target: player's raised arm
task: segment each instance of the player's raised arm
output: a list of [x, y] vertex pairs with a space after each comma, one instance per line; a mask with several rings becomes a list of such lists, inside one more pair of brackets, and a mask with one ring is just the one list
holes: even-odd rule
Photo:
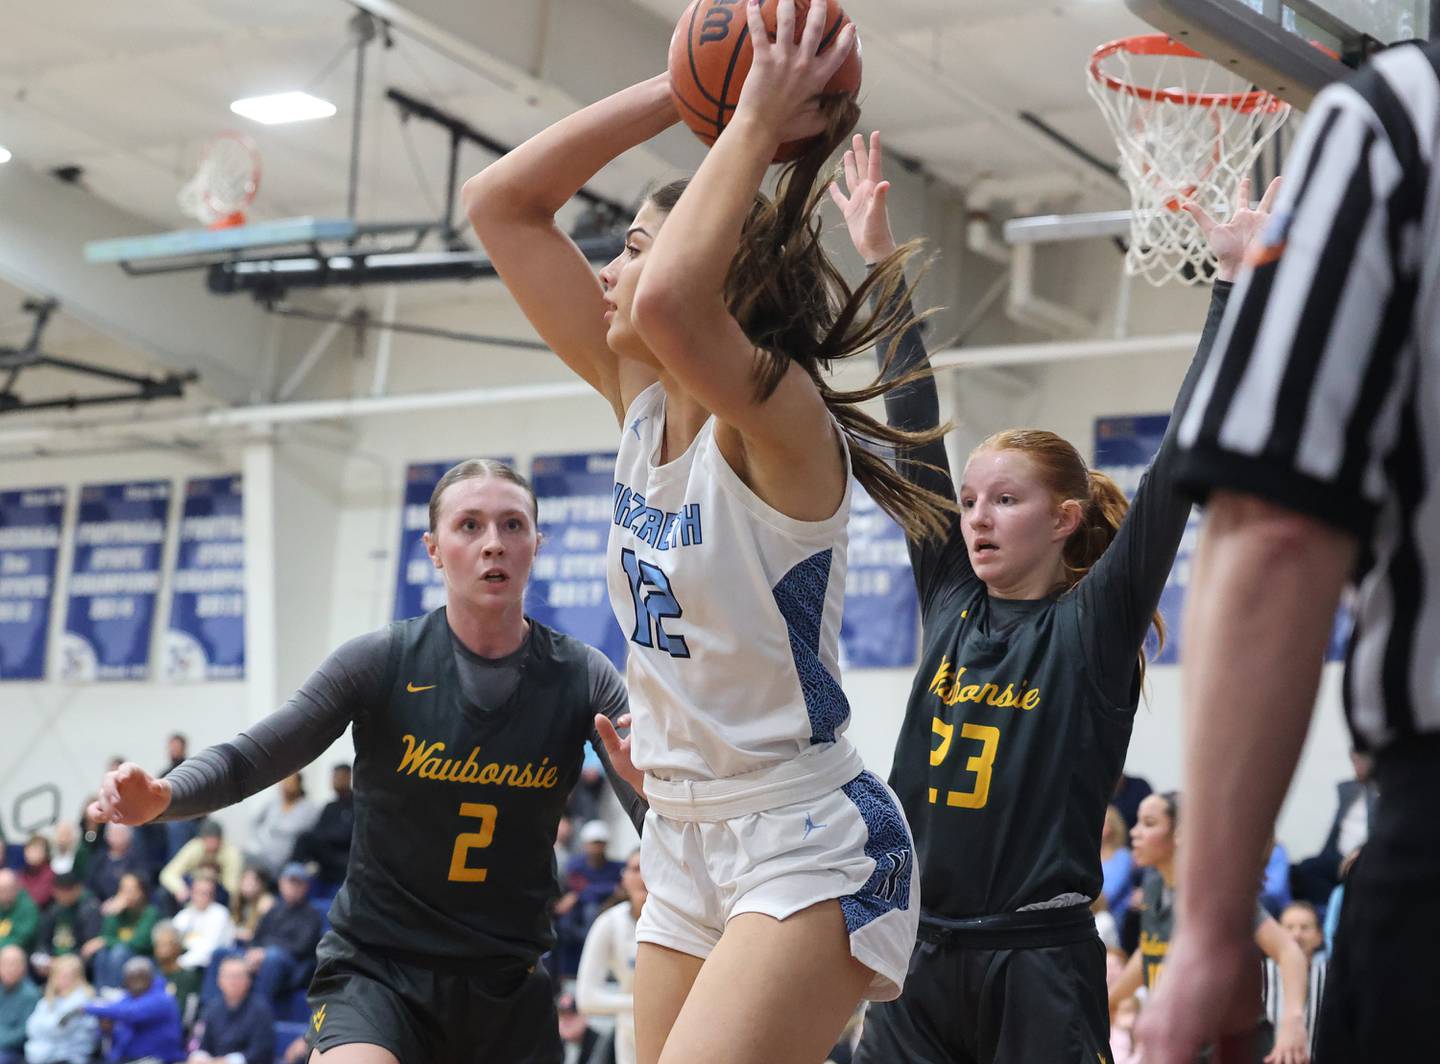
[[529, 140], [467, 181], [462, 194], [468, 217], [502, 280], [539, 334], [570, 367], [608, 400], [620, 420], [629, 401], [655, 379], [653, 369], [633, 364], [624, 367], [608, 344], [604, 293], [596, 272], [569, 236], [556, 225], [555, 215], [596, 173], [617, 156], [657, 135], [678, 120], [663, 73], [620, 91], [565, 118]]
[[[813, 518], [828, 516], [843, 494], [843, 472], [834, 450], [814, 445], [832, 433], [829, 413], [813, 378], [798, 364], [786, 366], [768, 395], [759, 394], [756, 381], [766, 357], [738, 319], [727, 293], [727, 282], [763, 177], [780, 144], [796, 133], [818, 136], [832, 119], [817, 107], [818, 96], [854, 47], [854, 27], [843, 28], [834, 46], [818, 54], [827, 5], [821, 0], [810, 6], [801, 42], [792, 40], [794, 6], [781, 0], [776, 40], [770, 42], [757, 5], [746, 4], [755, 56], [734, 115], [657, 234], [645, 234], [640, 250], [648, 260], [635, 292], [633, 317], [636, 331], [667, 374], [716, 417], [739, 432], [757, 467], [790, 466], [796, 494], [824, 496], [795, 506]], [[787, 224], [787, 205], [808, 204], [809, 190], [803, 167], [795, 168], [773, 215], [761, 221], [790, 230], [797, 245], [813, 237]], [[784, 253], [778, 249], [777, 270], [785, 270]]]

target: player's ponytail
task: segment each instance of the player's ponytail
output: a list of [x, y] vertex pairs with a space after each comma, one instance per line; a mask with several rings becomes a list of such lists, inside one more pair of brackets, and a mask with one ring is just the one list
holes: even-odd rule
[[[925, 432], [908, 432], [890, 427], [860, 410], [859, 405], [926, 375], [927, 371], [851, 390], [832, 389], [823, 375], [838, 361], [893, 341], [918, 320], [911, 309], [912, 286], [906, 282], [905, 268], [921, 249], [919, 242], [908, 243], [871, 270], [866, 280], [853, 290], [822, 247], [819, 208], [831, 177], [819, 178], [836, 148], [847, 140], [859, 117], [859, 108], [849, 96], [826, 100], [827, 131], [813, 140], [810, 148], [782, 171], [773, 200], [758, 193], [742, 228], [741, 241], [726, 277], [727, 307], [761, 355], [755, 382], [755, 401], [764, 402], [775, 390], [793, 362], [808, 372], [844, 435], [855, 476], [879, 506], [899, 523], [912, 540], [944, 536], [956, 507], [951, 500], [913, 485], [898, 473], [885, 457], [906, 457], [917, 449], [944, 437], [948, 425]], [[676, 205], [688, 182], [681, 180], [651, 192], [648, 201], [667, 214]], [[869, 309], [873, 297], [879, 310]]]
[[[1081, 505], [1081, 521], [1063, 546], [1062, 559], [1065, 571], [1065, 590], [1073, 588], [1090, 570], [1113, 541], [1129, 509], [1129, 502], [1117, 484], [1106, 474], [1088, 468], [1077, 450], [1067, 441], [1052, 432], [1032, 429], [1012, 429], [993, 434], [974, 450], [1014, 450], [1026, 454], [1039, 470], [1057, 503], [1073, 499]], [[1158, 609], [1151, 620], [1156, 635], [1155, 654], [1159, 654], [1165, 643], [1165, 626]], [[1142, 646], [1139, 664], [1142, 683], [1145, 675], [1147, 658]]]

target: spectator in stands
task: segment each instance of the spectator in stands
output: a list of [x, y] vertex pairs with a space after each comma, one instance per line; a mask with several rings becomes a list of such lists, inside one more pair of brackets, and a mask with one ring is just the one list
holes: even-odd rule
[[102, 919], [98, 901], [86, 891], [74, 871], [55, 876], [53, 905], [42, 916], [30, 963], [43, 978], [51, 973], [53, 959], [78, 953], [84, 945], [100, 935]]
[[103, 834], [104, 848], [92, 854], [87, 871], [86, 885], [95, 897], [103, 899], [113, 898], [119, 889], [121, 879], [127, 874], [135, 874], [148, 881], [150, 874], [149, 864], [134, 845], [134, 829], [125, 825], [112, 823], [104, 826]]
[[284, 778], [272, 791], [252, 823], [251, 834], [244, 853], [247, 862], [257, 865], [273, 878], [289, 861], [301, 834], [312, 829], [318, 819], [320, 810], [306, 795], [302, 775], [295, 773]]
[[83, 881], [84, 875], [83, 862], [79, 861], [79, 832], [75, 824], [62, 819], [55, 827], [54, 838], [51, 848], [51, 868], [57, 876], [67, 873], [73, 873]]
[[251, 992], [251, 979], [243, 959], [232, 957], [221, 962], [218, 978], [222, 998], [206, 1006], [202, 1014], [199, 1050], [191, 1054], [190, 1061], [224, 1060], [229, 1064], [272, 1064], [274, 1053], [274, 1020], [270, 1007], [261, 994]]
[[238, 891], [243, 862], [237, 847], [224, 841], [223, 830], [217, 821], [208, 819], [202, 822], [195, 838], [184, 844], [160, 874], [160, 882], [179, 905], [185, 905], [189, 900], [191, 887], [188, 881], [204, 865], [217, 865], [219, 869], [219, 881], [229, 896], [234, 896]]
[[603, 767], [598, 755], [587, 746], [581, 774], [568, 799], [566, 816], [582, 824], [593, 821], [601, 815], [601, 803], [605, 785]]
[[188, 740], [186, 734], [175, 732], [170, 735], [167, 741], [167, 753], [170, 763], [157, 775], [162, 778], [178, 767], [188, 757]]
[[[161, 824], [146, 826], [153, 828], [163, 854], [159, 858], [162, 865], [172, 860], [182, 847], [195, 837], [200, 822], [193, 820], [177, 820]], [[167, 775], [182, 763], [188, 755], [188, 739], [183, 733], [175, 732], [170, 735], [167, 741], [167, 751], [168, 763], [157, 775], [162, 778]]]
[[599, 1035], [595, 1030], [589, 1027], [584, 1017], [576, 1007], [574, 995], [570, 993], [563, 993], [556, 999], [559, 1033], [563, 1045], [565, 1064], [596, 1064]]
[[[1306, 958], [1309, 968], [1309, 978], [1304, 1014], [1310, 1049], [1313, 1057], [1328, 960], [1317, 909], [1307, 901], [1295, 901], [1286, 906], [1280, 916], [1280, 923], [1283, 930], [1292, 937]], [[1265, 999], [1267, 1016], [1273, 1026], [1282, 1013], [1284, 1006], [1283, 990], [1278, 969], [1274, 961], [1267, 958], [1265, 965]]]
[[1291, 901], [1290, 866], [1287, 849], [1278, 839], [1272, 839], [1271, 853], [1265, 868], [1262, 891], [1260, 897], [1261, 906], [1271, 915], [1278, 919], [1281, 913]]
[[123, 966], [122, 981], [127, 995], [111, 1002], [93, 1001], [85, 1006], [88, 1013], [113, 1024], [113, 1031], [106, 1059], [114, 1064], [152, 1059], [168, 1063], [185, 1060], [179, 1007], [155, 972], [152, 962], [145, 957], [133, 957]]
[[251, 946], [243, 955], [247, 970], [254, 979], [256, 991], [269, 1002], [278, 1002], [286, 995], [307, 984], [315, 966], [316, 949], [324, 930], [324, 918], [309, 900], [311, 881], [306, 867], [296, 861], [283, 867], [279, 882], [281, 902], [273, 906], [260, 921]]
[[174, 918], [173, 923], [186, 950], [178, 960], [182, 967], [203, 970], [209, 965], [215, 952], [232, 945], [234, 926], [228, 909], [215, 901], [216, 882], [209, 874], [196, 874], [191, 887], [189, 902]]
[[25, 1064], [88, 1064], [95, 1056], [99, 1043], [99, 1022], [85, 1011], [85, 1007], [94, 997], [94, 991], [85, 979], [84, 966], [76, 954], [57, 957], [51, 967], [44, 993], [26, 1023]]
[[50, 843], [43, 835], [35, 834], [27, 840], [23, 853], [23, 865], [18, 874], [22, 887], [40, 909], [45, 909], [52, 899], [55, 873], [51, 867], [51, 854]]
[[28, 954], [37, 936], [39, 920], [39, 911], [34, 901], [22, 890], [19, 877], [11, 869], [0, 869], [0, 946], [17, 945]]
[[1123, 920], [1130, 904], [1135, 868], [1133, 858], [1129, 848], [1128, 831], [1125, 820], [1119, 809], [1113, 804], [1107, 807], [1100, 846], [1103, 882], [1102, 891], [1108, 910], [1118, 925]]
[[81, 953], [88, 959], [92, 958], [92, 971], [95, 983], [100, 989], [121, 985], [126, 964], [136, 956], [148, 956], [152, 949], [151, 935], [158, 918], [158, 910], [148, 901], [146, 884], [136, 873], [127, 873], [122, 877], [116, 894], [101, 904], [102, 922], [100, 936], [86, 944]]
[[1145, 778], [1121, 774], [1111, 800], [1123, 817], [1128, 831], [1133, 829], [1138, 819], [1138, 810], [1142, 801], [1154, 791]]
[[1341, 882], [1340, 864], [1367, 841], [1369, 828], [1378, 792], [1371, 776], [1371, 760], [1368, 755], [1352, 751], [1350, 757], [1355, 778], [1337, 784], [1337, 808], [1326, 840], [1319, 854], [1296, 863], [1292, 871], [1294, 897], [1325, 907], [1331, 893]]
[[200, 992], [204, 974], [198, 970], [181, 966], [180, 961], [184, 948], [180, 933], [171, 921], [163, 920], [156, 924], [152, 932], [152, 951], [158, 974], [164, 979], [168, 992], [174, 997], [180, 1008], [183, 1029], [188, 1030], [198, 1014]]
[[249, 945], [261, 920], [276, 901], [266, 874], [253, 866], [247, 866], [242, 874], [239, 891], [231, 898], [231, 912], [235, 927], [235, 939], [238, 944]]
[[612, 1015], [615, 1023], [614, 1064], [636, 1064], [633, 983], [637, 948], [636, 924], [647, 897], [647, 891], [640, 869], [640, 854], [638, 848], [625, 863], [620, 886], [610, 905], [595, 920], [585, 941], [579, 964], [575, 994], [579, 1010], [589, 1016]]
[[351, 765], [341, 762], [332, 769], [331, 785], [336, 797], [322, 809], [318, 819], [312, 828], [299, 837], [292, 856], [294, 860], [313, 865], [316, 878], [322, 884], [337, 886], [344, 880], [347, 867], [354, 821], [354, 803]]
[[557, 941], [556, 956], [561, 978], [572, 978], [577, 974], [580, 952], [590, 927], [603, 904], [619, 887], [623, 864], [608, 859], [606, 852], [610, 836], [608, 825], [602, 820], [590, 820], [580, 831], [581, 852], [572, 857], [564, 872], [566, 892], [555, 904]]
[[1140, 1004], [1138, 998], [1130, 996], [1116, 1006], [1112, 1020], [1110, 1039], [1111, 1064], [1139, 1064], [1142, 1058], [1134, 1039], [1134, 1029], [1139, 1016]]
[[1330, 894], [1325, 909], [1323, 928], [1324, 941], [1327, 954], [1333, 954], [1335, 947], [1335, 938], [1343, 905], [1346, 882], [1363, 849], [1363, 846], [1355, 849], [1342, 860], [1339, 870], [1340, 881]]
[[76, 857], [75, 861], [77, 874], [88, 881], [89, 867], [95, 855], [104, 848], [104, 830], [106, 825], [90, 816], [90, 808], [98, 799], [98, 795], [90, 794], [84, 800], [78, 822], [78, 837]]
[[28, 978], [26, 953], [18, 946], [11, 944], [0, 948], [0, 1064], [24, 1064], [23, 1050], [26, 1038], [26, 1024], [41, 996], [40, 991]]

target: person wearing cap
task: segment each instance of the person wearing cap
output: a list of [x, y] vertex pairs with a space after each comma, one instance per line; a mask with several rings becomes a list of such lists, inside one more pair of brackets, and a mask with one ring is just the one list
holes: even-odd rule
[[572, 978], [577, 974], [581, 950], [590, 927], [603, 904], [616, 892], [622, 877], [624, 866], [622, 862], [610, 860], [606, 854], [611, 832], [603, 820], [594, 819], [584, 823], [579, 835], [581, 850], [570, 859], [565, 870], [566, 893], [557, 901], [555, 909], [558, 937], [556, 961], [563, 977]]
[[185, 1059], [179, 1005], [167, 991], [163, 979], [157, 978], [153, 964], [148, 958], [133, 957], [122, 968], [122, 984], [127, 994], [119, 999], [91, 1001], [84, 1008], [90, 1015], [113, 1022], [113, 1032], [106, 1060], [115, 1063], [152, 1059], [169, 1063]]
[[219, 883], [231, 897], [238, 891], [243, 865], [241, 854], [236, 847], [224, 841], [222, 828], [217, 821], [206, 819], [201, 825], [195, 838], [184, 844], [159, 875], [159, 881], [180, 905], [187, 904], [190, 894], [190, 880], [203, 865], [213, 864], [219, 867]]
[[[223, 957], [237, 956], [242, 958], [254, 984], [255, 993], [278, 1008], [289, 994], [308, 983], [315, 966], [315, 952], [324, 931], [323, 916], [309, 901], [311, 877], [306, 867], [298, 862], [289, 862], [281, 871], [279, 882], [280, 900], [263, 916], [247, 949], [232, 949], [216, 953], [217, 962]], [[214, 993], [207, 980], [205, 995], [208, 1002]]]
[[48, 975], [53, 958], [79, 952], [82, 946], [100, 934], [102, 919], [98, 901], [85, 889], [79, 877], [72, 870], [56, 875], [54, 882], [54, 896], [51, 907], [42, 916], [31, 960], [32, 967], [43, 977]]

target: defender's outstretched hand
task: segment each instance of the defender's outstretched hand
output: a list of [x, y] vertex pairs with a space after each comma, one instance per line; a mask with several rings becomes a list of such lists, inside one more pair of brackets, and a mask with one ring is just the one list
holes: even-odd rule
[[879, 130], [871, 133], [868, 149], [864, 136], [858, 133], [854, 135], [851, 149], [845, 153], [843, 161], [845, 192], [841, 192], [836, 182], [829, 186], [830, 195], [842, 212], [853, 244], [866, 263], [872, 265], [886, 258], [897, 249], [888, 217], [887, 199], [890, 183], [883, 178], [883, 156]]
[[171, 801], [171, 787], [165, 780], [154, 778], [136, 763], [126, 762], [104, 775], [97, 800], [91, 804], [88, 811], [91, 817], [100, 822], [138, 826], [149, 822], [165, 812]]
[[1277, 176], [1269, 185], [1258, 206], [1251, 207], [1252, 184], [1249, 177], [1242, 179], [1238, 190], [1235, 210], [1226, 222], [1220, 223], [1195, 201], [1184, 202], [1180, 207], [1191, 214], [1205, 236], [1218, 261], [1217, 280], [1234, 281], [1243, 264], [1247, 250], [1263, 231], [1269, 220], [1275, 201], [1284, 179]]

